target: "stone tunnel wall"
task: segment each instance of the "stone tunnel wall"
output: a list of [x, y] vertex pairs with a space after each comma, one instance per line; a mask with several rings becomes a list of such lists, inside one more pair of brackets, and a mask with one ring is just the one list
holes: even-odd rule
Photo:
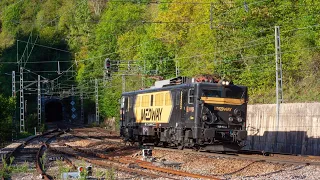
[[262, 150], [272, 152], [291, 153], [295, 154], [316, 155], [320, 155], [320, 103], [292, 103], [288, 104], [281, 104], [280, 111], [280, 118], [279, 125], [277, 128], [276, 115], [276, 104], [249, 105], [248, 108], [247, 122], [248, 138], [245, 149], [256, 150]]

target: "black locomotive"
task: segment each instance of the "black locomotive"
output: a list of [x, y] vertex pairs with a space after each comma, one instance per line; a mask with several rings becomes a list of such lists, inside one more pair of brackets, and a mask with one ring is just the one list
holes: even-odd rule
[[248, 101], [247, 87], [234, 85], [227, 81], [215, 81], [211, 79], [203, 79], [198, 83], [199, 79], [180, 77], [169, 79], [170, 80], [157, 81], [154, 86], [149, 89], [123, 93], [122, 95], [121, 104], [120, 136], [126, 141], [135, 142], [166, 146], [175, 146], [181, 149], [185, 147], [216, 151], [230, 151], [239, 150], [242, 146], [247, 137], [246, 125], [247, 99]]

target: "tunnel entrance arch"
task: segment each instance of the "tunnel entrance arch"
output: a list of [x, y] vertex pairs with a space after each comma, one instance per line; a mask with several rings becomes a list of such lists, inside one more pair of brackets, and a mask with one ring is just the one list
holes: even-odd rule
[[58, 122], [63, 121], [63, 105], [60, 99], [49, 99], [51, 100], [47, 100], [45, 104], [45, 111], [44, 109], [45, 117], [45, 122]]

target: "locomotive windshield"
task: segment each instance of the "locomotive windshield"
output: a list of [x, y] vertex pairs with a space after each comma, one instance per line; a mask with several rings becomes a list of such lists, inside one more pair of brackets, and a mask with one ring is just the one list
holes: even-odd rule
[[225, 88], [226, 94], [226, 98], [231, 98], [240, 99], [245, 98], [245, 92], [242, 88], [235, 86], [230, 86], [232, 87], [227, 87]]
[[222, 97], [222, 91], [220, 90], [215, 90], [211, 89], [209, 90], [202, 90], [203, 94], [203, 96], [208, 97]]
[[224, 98], [241, 99], [246, 98], [246, 94], [245, 89], [242, 88], [237, 86], [228, 86], [230, 87], [226, 87], [219, 89], [203, 89], [202, 92], [202, 96], [205, 97], [211, 97]]

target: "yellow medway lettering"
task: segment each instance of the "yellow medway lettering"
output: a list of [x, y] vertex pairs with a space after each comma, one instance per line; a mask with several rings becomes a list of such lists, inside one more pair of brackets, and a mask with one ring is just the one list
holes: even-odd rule
[[238, 99], [228, 98], [224, 98], [208, 97], [201, 97], [201, 101], [202, 100], [205, 102], [203, 103], [212, 104], [222, 104], [237, 105], [241, 105], [245, 103], [245, 100], [243, 99]]
[[144, 121], [144, 120], [147, 121], [161, 121], [162, 109], [163, 108], [154, 108], [156, 109], [150, 108], [144, 108], [146, 109], [141, 109], [141, 120]]
[[[139, 94], [136, 97], [136, 101], [134, 107], [134, 114], [136, 121], [136, 123], [157, 123], [159, 124], [164, 123], [168, 123], [171, 117], [171, 113], [173, 109], [172, 101], [171, 96], [171, 92], [169, 91], [158, 91], [160, 92], [155, 92]], [[150, 97], [153, 96], [153, 98]], [[153, 102], [150, 101], [152, 100]]]
[[214, 110], [223, 111], [231, 111], [232, 109], [233, 108], [223, 107], [214, 107]]

